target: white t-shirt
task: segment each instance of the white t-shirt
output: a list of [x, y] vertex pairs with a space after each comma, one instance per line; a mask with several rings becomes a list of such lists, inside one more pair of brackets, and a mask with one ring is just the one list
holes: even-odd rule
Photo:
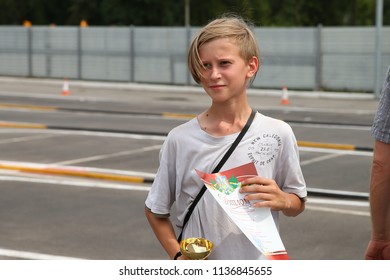
[[[174, 220], [179, 231], [189, 206], [195, 198], [203, 185], [195, 170], [211, 173], [237, 137], [238, 133], [221, 137], [214, 137], [202, 130], [196, 118], [195, 118], [171, 130], [160, 152], [160, 165], [153, 184], [145, 203], [148, 208], [155, 214], [170, 215], [172, 204], [176, 205], [176, 216]], [[252, 124], [244, 137], [221, 169], [221, 171], [230, 169], [254, 161], [259, 176], [274, 179], [282, 190], [289, 193], [293, 193], [302, 198], [307, 196], [305, 183], [299, 162], [299, 155], [296, 140], [291, 128], [287, 123], [263, 115], [257, 112]], [[210, 193], [206, 191], [194, 210], [183, 232], [183, 239], [191, 237], [203, 237], [212, 241], [214, 245], [213, 252], [208, 259], [266, 259], [230, 219]], [[272, 212], [276, 224], [278, 227], [278, 212]]]

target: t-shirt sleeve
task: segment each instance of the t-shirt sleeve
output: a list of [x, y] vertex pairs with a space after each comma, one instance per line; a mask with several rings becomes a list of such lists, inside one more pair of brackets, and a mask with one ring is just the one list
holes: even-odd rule
[[175, 165], [175, 158], [174, 145], [172, 140], [168, 136], [163, 145], [160, 151], [159, 158], [160, 164], [153, 183], [145, 202], [145, 206], [153, 213], [157, 215], [162, 217], [170, 215], [170, 210], [174, 202], [175, 198], [175, 180], [176, 182], [174, 169]]
[[275, 180], [282, 190], [286, 192], [295, 194], [303, 200], [306, 200], [307, 194], [306, 185], [303, 174], [301, 168], [299, 158], [299, 152], [297, 142], [294, 134], [291, 128], [287, 123], [283, 128], [283, 142], [280, 157], [278, 163], [278, 171], [276, 174]]

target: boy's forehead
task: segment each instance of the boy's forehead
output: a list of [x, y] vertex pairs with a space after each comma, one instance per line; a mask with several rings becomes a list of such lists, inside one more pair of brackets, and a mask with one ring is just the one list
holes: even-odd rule
[[216, 41], [221, 42], [228, 42], [232, 44], [236, 44], [238, 42], [236, 42], [237, 40], [232, 36], [219, 36], [211, 38], [210, 38], [204, 42], [204, 44], [214, 42]]
[[223, 37], [219, 38], [216, 38], [212, 40], [210, 40], [206, 42], [199, 47], [199, 51], [201, 51], [203, 49], [208, 49], [208, 48], [224, 50], [237, 49], [239, 48], [239, 46], [236, 40], [233, 39], [228, 37]]
[[226, 40], [214, 40], [202, 45], [199, 49], [199, 53], [201, 57], [201, 58], [209, 56], [217, 57], [238, 56], [240, 55], [240, 50], [238, 46], [234, 43]]

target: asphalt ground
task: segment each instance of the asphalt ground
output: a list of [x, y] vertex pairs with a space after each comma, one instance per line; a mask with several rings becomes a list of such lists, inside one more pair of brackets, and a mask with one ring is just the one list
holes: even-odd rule
[[[150, 85], [70, 81], [70, 95], [62, 95], [63, 81], [34, 79], [0, 78], [0, 258], [7, 259], [75, 258], [88, 259], [167, 259], [142, 214], [144, 201], [158, 166], [158, 152], [169, 130], [207, 108], [209, 100], [198, 87], [171, 87], [163, 85]], [[287, 121], [295, 132], [300, 148], [301, 163], [309, 191], [308, 209], [297, 218], [281, 218], [281, 236], [292, 259], [362, 259], [370, 234], [370, 221], [368, 203], [368, 189], [373, 143], [369, 130], [378, 102], [372, 95], [356, 93], [330, 93], [289, 91], [289, 105], [281, 105], [281, 90], [248, 90], [248, 96], [252, 107], [267, 115]]]

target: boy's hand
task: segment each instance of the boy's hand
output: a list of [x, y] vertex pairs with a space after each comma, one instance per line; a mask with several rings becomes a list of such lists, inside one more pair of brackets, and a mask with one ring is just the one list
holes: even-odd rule
[[251, 200], [261, 200], [258, 202], [253, 203], [253, 206], [259, 208], [264, 207], [268, 207], [275, 211], [283, 210], [291, 208], [291, 201], [288, 197], [288, 194], [282, 191], [279, 187], [274, 180], [261, 177], [254, 177], [246, 180], [242, 182], [242, 188], [239, 189], [240, 193], [247, 193], [244, 199]]

